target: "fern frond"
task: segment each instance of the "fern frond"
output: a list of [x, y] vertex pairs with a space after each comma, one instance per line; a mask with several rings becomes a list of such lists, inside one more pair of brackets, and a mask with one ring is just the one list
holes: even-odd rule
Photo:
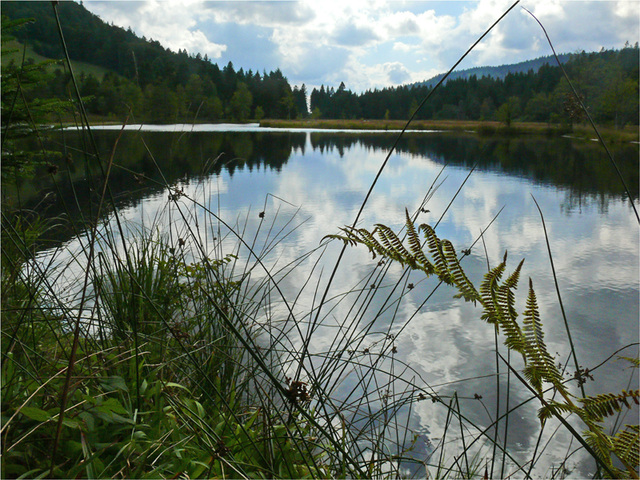
[[448, 270], [445, 256], [442, 247], [442, 241], [437, 236], [433, 228], [427, 224], [423, 224], [418, 228], [424, 232], [427, 240], [427, 244], [429, 248], [429, 252], [432, 258], [432, 262], [434, 265], [435, 272], [440, 280], [450, 285], [454, 284], [453, 279]]
[[554, 416], [559, 416], [568, 413], [577, 413], [579, 408], [572, 404], [555, 402], [556, 401], [547, 401], [547, 404], [542, 407], [538, 410], [538, 417], [543, 424], [550, 418]]
[[640, 426], [636, 425], [625, 425], [626, 429], [617, 433], [612, 439], [613, 451], [614, 453], [628, 469], [632, 469], [635, 471], [640, 465]]
[[380, 224], [376, 224], [376, 231], [381, 242], [386, 248], [388, 257], [398, 261], [403, 265], [407, 265], [414, 270], [418, 268], [415, 259], [406, 249], [396, 234], [387, 226]]
[[602, 428], [598, 423], [588, 422], [589, 430], [583, 432], [584, 438], [586, 442], [598, 456], [598, 457], [607, 467], [613, 474], [613, 478], [626, 478], [627, 476], [624, 472], [614, 466], [610, 456], [613, 449], [613, 444], [610, 437], [603, 432]]
[[409, 215], [408, 211], [405, 209], [408, 244], [410, 250], [420, 268], [428, 275], [434, 274], [435, 270], [433, 266], [424, 253], [419, 236], [414, 224]]
[[517, 289], [520, 273], [524, 262], [523, 258], [514, 271], [499, 288], [497, 296], [500, 302], [503, 316], [514, 321], [517, 318], [518, 314], [515, 308], [515, 293], [513, 291]]
[[636, 368], [640, 368], [640, 358], [638, 357], [632, 357], [618, 356], [618, 359], [626, 360], [632, 364], [632, 367]]
[[[547, 401], [537, 414], [543, 424], [551, 416], [559, 417], [568, 413], [576, 413], [590, 429], [584, 432], [584, 439], [609, 475], [616, 477], [631, 476], [637, 478], [640, 444], [640, 429], [637, 425], [628, 427], [614, 436], [604, 434], [602, 423], [603, 419], [626, 407], [640, 404], [640, 390], [624, 391], [620, 394], [604, 394], [581, 399], [581, 406], [574, 404], [558, 369], [546, 346], [537, 300], [531, 279], [521, 328], [517, 321], [518, 313], [515, 307], [515, 296], [524, 260], [520, 262], [514, 271], [503, 281], [507, 257], [506, 251], [503, 261], [486, 274], [478, 291], [462, 269], [454, 247], [449, 241], [438, 238], [433, 228], [425, 223], [416, 228], [406, 209], [407, 245], [387, 226], [378, 224], [373, 231], [348, 227], [342, 228], [342, 234], [324, 237], [341, 240], [346, 245], [365, 245], [374, 256], [381, 255], [414, 269], [422, 270], [428, 275], [436, 274], [440, 280], [457, 288], [458, 292], [456, 297], [480, 303], [483, 309], [482, 319], [502, 330], [505, 337], [504, 343], [509, 349], [521, 353], [525, 362], [524, 375], [528, 383], [542, 397], [544, 383], [551, 384], [564, 398], [564, 402]], [[613, 452], [627, 468], [626, 474], [614, 466], [611, 457]], [[428, 249], [423, 248], [419, 235], [420, 231], [424, 232]], [[636, 367], [640, 366], [638, 358], [626, 358]]]
[[370, 245], [376, 250], [380, 253], [381, 246], [376, 242], [375, 235], [376, 230], [374, 229], [371, 233], [367, 230], [363, 228], [352, 230], [357, 233], [357, 234], [362, 240], [366, 245]]
[[447, 262], [447, 269], [460, 293], [454, 296], [454, 298], [463, 298], [467, 301], [471, 301], [475, 304], [476, 302], [481, 300], [481, 297], [462, 269], [454, 247], [448, 240], [443, 240], [442, 243], [443, 252]]
[[[505, 285], [512, 289], [516, 290], [519, 281], [520, 273], [525, 259], [522, 259], [513, 273], [509, 276], [505, 282]], [[504, 260], [506, 265], [506, 251]]]
[[374, 237], [376, 230], [370, 232], [364, 228], [358, 229], [346, 227], [343, 230], [348, 233], [349, 237], [355, 241], [354, 245], [361, 244], [367, 247], [373, 258], [375, 259], [377, 254], [383, 256], [387, 256], [388, 254], [387, 249]]
[[[321, 240], [321, 242], [327, 239], [331, 239], [338, 240], [342, 241], [345, 245], [352, 246], [357, 246], [359, 242], [358, 242], [357, 238], [355, 238], [347, 232], [347, 235], [333, 234], [329, 234], [324, 236]], [[343, 228], [339, 229], [343, 231], [347, 230]]]
[[506, 264], [502, 262], [491, 270], [486, 274], [480, 288], [481, 302], [484, 308], [481, 318], [489, 323], [499, 325], [500, 321], [499, 315], [494, 306], [495, 293], [498, 287], [498, 283], [502, 277]]
[[517, 313], [515, 309], [515, 296], [512, 290], [516, 285], [514, 282], [518, 277], [523, 262], [518, 265], [515, 272], [503, 283], [499, 283], [506, 267], [505, 260], [487, 273], [480, 287], [480, 296], [483, 309], [482, 319], [501, 328], [506, 337], [504, 342], [507, 347], [522, 354], [526, 362], [524, 353], [525, 339], [520, 327], [516, 321]]
[[539, 393], [542, 393], [542, 382], [546, 381], [552, 384], [558, 391], [566, 392], [562, 377], [547, 349], [544, 339], [544, 335], [538, 309], [536, 296], [533, 287], [532, 281], [530, 278], [529, 287], [529, 292], [527, 300], [527, 306], [524, 312], [524, 317], [523, 326], [525, 342], [525, 347], [524, 351], [526, 356], [527, 365], [524, 372], [525, 376]]
[[613, 415], [621, 410], [623, 406], [627, 408], [631, 408], [630, 398], [636, 405], [640, 404], [640, 390], [627, 391], [623, 390], [621, 394], [611, 394], [613, 393], [602, 394], [592, 397], [588, 397], [579, 400], [583, 406], [583, 412], [595, 421], [602, 421], [603, 418]]

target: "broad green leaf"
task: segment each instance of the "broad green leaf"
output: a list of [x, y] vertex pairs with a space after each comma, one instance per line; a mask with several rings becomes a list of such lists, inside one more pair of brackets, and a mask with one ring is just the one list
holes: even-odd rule
[[[18, 476], [18, 480], [23, 479], [29, 479], [42, 478], [44, 472], [40, 469], [34, 469], [22, 474], [19, 478]], [[44, 473], [45, 475], [50, 470], [46, 469], [45, 468]], [[37, 475], [36, 474], [37, 472], [41, 472]]]
[[117, 399], [113, 398], [109, 398], [100, 405], [100, 409], [108, 409], [113, 412], [122, 415], [128, 415], [129, 413], [118, 401]]
[[191, 471], [190, 477], [193, 478], [198, 478], [204, 471], [209, 469], [209, 465], [203, 462], [199, 461], [194, 461], [191, 463], [196, 465], [195, 469]]
[[43, 422], [48, 420], [52, 417], [48, 412], [36, 407], [24, 407], [20, 409], [20, 413], [21, 413], [31, 419], [39, 422]]
[[111, 390], [119, 390], [127, 392], [129, 391], [125, 381], [122, 377], [118, 376], [112, 376], [108, 377], [105, 377], [100, 380], [100, 382], [106, 389]]
[[65, 417], [62, 422], [64, 426], [74, 429], [78, 428], [78, 429], [82, 428], [82, 425], [80, 421], [76, 419], [73, 419]]
[[250, 429], [251, 427], [258, 417], [260, 412], [260, 409], [256, 409], [256, 410], [249, 418], [245, 423], [244, 425], [246, 429]]

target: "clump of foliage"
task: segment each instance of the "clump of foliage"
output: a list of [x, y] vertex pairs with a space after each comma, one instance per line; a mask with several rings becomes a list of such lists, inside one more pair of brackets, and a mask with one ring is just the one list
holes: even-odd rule
[[[55, 250], [50, 261], [43, 264], [36, 258], [56, 223], [69, 224], [62, 220], [43, 220], [38, 212], [27, 212], [18, 205], [2, 203], [1, 393], [2, 478], [56, 477], [61, 478], [255, 477], [271, 478], [324, 477], [329, 475], [322, 458], [327, 451], [317, 439], [317, 426], [309, 409], [309, 399], [292, 387], [287, 387], [275, 353], [266, 350], [258, 359], [272, 363], [265, 381], [246, 344], [258, 342], [251, 318], [258, 305], [252, 298], [246, 275], [234, 275], [235, 255], [208, 256], [196, 248], [195, 256], [181, 237], [174, 246], [151, 230], [136, 230], [120, 242], [108, 226], [98, 234], [97, 224], [82, 224], [81, 252], [59, 263]], [[58, 99], [40, 100], [39, 93], [50, 77], [51, 62], [38, 64], [3, 62], [2, 123], [2, 183], [17, 183], [43, 165], [54, 178], [55, 160], [63, 154], [41, 148], [37, 154], [21, 151], [21, 139], [43, 139], [48, 130], [42, 124], [70, 105]], [[84, 276], [61, 291], [55, 282], [77, 267], [79, 257], [88, 260], [82, 271]], [[11, 38], [9, 32], [27, 22], [3, 20], [3, 55]], [[113, 206], [104, 186], [98, 203]], [[169, 196], [168, 203], [178, 202], [178, 194]], [[109, 179], [103, 171], [102, 183]]]
[[2, 81], [1, 104], [2, 152], [2, 177], [3, 185], [7, 182], [14, 183], [32, 174], [36, 168], [49, 165], [53, 168], [55, 159], [61, 156], [60, 152], [40, 148], [37, 152], [25, 151], [15, 142], [28, 137], [36, 137], [40, 142], [47, 129], [45, 125], [55, 116], [69, 109], [71, 103], [58, 99], [39, 96], [39, 91], [52, 79], [48, 68], [56, 62], [50, 61], [37, 63], [25, 61], [24, 56], [21, 62], [17, 62], [13, 59], [9, 61], [7, 56], [20, 52], [15, 48], [10, 48], [10, 42], [16, 38], [12, 35], [28, 24], [28, 20], [12, 20], [2, 15]]
[[[2, 392], [3, 478], [50, 476], [72, 478], [201, 477], [287, 478], [329, 475], [321, 460], [321, 452], [309, 447], [315, 428], [299, 411], [308, 409], [308, 398], [297, 395], [289, 400], [298, 408], [288, 412], [285, 404], [277, 405], [261, 398], [266, 386], [257, 381], [256, 367], [230, 328], [254, 335], [246, 317], [252, 307], [246, 296], [241, 310], [237, 304], [244, 280], [232, 278], [229, 268], [235, 256], [191, 262], [184, 259], [184, 248], [169, 248], [162, 239], [140, 234], [122, 255], [101, 256], [94, 266], [94, 320], [70, 311], [46, 283], [54, 272], [31, 270], [27, 253], [44, 232], [38, 224], [3, 226], [3, 252], [11, 256], [11, 262], [2, 261]], [[80, 321], [82, 334], [76, 344], [71, 329]], [[65, 383], [65, 373], [73, 365], [72, 383]], [[64, 412], [60, 408], [62, 391], [67, 398]], [[9, 253], [9, 245], [21, 245]]]

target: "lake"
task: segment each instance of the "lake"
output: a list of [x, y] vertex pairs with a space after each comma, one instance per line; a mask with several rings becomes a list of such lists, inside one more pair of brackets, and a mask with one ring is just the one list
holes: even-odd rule
[[[418, 398], [421, 392], [450, 401], [455, 392], [468, 421], [468, 440], [494, 421], [498, 401], [502, 412], [531, 398], [501, 364], [499, 398], [496, 392], [494, 328], [480, 320], [480, 309], [453, 297], [456, 291], [416, 272], [405, 273], [398, 265], [381, 264], [363, 247], [348, 247], [318, 317], [318, 304], [343, 244], [324, 238], [352, 224], [373, 181], [398, 133], [260, 129], [254, 126], [166, 126], [94, 131], [95, 141], [105, 165], [118, 138], [110, 179], [111, 191], [124, 224], [162, 230], [174, 241], [194, 234], [206, 251], [222, 254], [236, 253], [250, 267], [254, 283], [267, 277], [266, 270], [276, 279], [286, 301], [270, 291], [269, 314], [286, 334], [289, 351], [299, 351], [307, 328], [315, 328], [309, 348], [309, 368], [335, 379], [333, 393], [338, 411], [348, 412], [355, 429], [376, 431], [383, 419], [368, 424], [359, 399], [368, 398], [368, 413], [395, 399]], [[508, 253], [508, 272], [525, 258], [518, 294], [519, 311], [523, 311], [529, 277], [533, 280], [549, 349], [573, 376], [569, 345], [553, 277], [538, 205], [543, 213], [563, 304], [581, 367], [589, 368], [595, 380], [586, 382], [587, 395], [638, 388], [638, 374], [617, 356], [598, 366], [620, 349], [619, 356], [638, 357], [639, 283], [639, 227], [623, 188], [600, 144], [563, 138], [526, 137], [502, 138], [443, 132], [409, 132], [398, 143], [357, 224], [370, 230], [379, 222], [399, 232], [405, 224], [405, 210], [419, 213], [417, 221], [435, 226], [439, 237], [449, 239], [459, 253], [475, 244], [462, 264], [475, 284]], [[525, 403], [510, 416], [507, 445], [514, 460], [508, 462], [505, 474], [537, 453], [536, 475], [550, 476], [568, 455], [566, 466], [577, 478], [594, 470], [583, 453], [569, 454], [578, 446], [562, 428], [546, 426], [539, 443], [538, 401]], [[46, 174], [25, 188], [26, 201], [34, 205], [47, 195], [49, 215], [65, 214], [73, 221], [96, 210], [99, 187], [86, 180], [83, 152], [88, 151], [86, 138], [71, 130], [55, 133], [54, 144], [72, 155], [56, 176], [57, 187]], [[446, 429], [447, 409], [431, 401], [398, 402], [397, 415], [409, 433], [399, 431], [391, 443], [415, 446], [409, 454], [422, 461], [438, 446]], [[38, 255], [40, 263], [53, 259], [66, 267], [55, 288], [66, 289], [73, 303], [73, 283], [83, 272], [82, 260], [69, 261], [80, 250], [81, 223], [57, 232], [59, 245]], [[614, 147], [614, 155], [636, 203], [638, 199], [638, 144]], [[346, 372], [338, 368], [337, 351], [347, 352], [361, 367]], [[461, 438], [457, 421], [447, 435], [448, 455], [454, 455]], [[258, 254], [265, 268], [259, 266], [233, 233], [238, 232]], [[485, 444], [476, 457], [483, 470], [490, 449]], [[282, 364], [294, 371], [298, 356], [291, 354]], [[423, 476], [425, 472], [408, 461], [406, 471]], [[628, 412], [627, 423], [637, 421], [638, 409]], [[334, 370], [322, 371], [328, 359], [335, 359]], [[113, 211], [106, 211], [105, 226], [114, 221]], [[375, 363], [379, 368], [374, 375], [368, 368]], [[178, 202], [169, 199], [178, 192]]]

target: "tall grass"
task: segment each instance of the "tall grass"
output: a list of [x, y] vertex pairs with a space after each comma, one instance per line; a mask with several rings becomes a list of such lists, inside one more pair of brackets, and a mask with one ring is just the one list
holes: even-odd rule
[[[132, 222], [118, 207], [109, 190], [110, 171], [122, 167], [114, 162], [117, 141], [108, 160], [100, 159], [83, 109], [78, 114], [86, 136], [85, 168], [92, 180], [93, 211], [82, 212], [83, 223], [75, 240], [40, 253], [50, 227], [33, 215], [2, 213], [2, 477], [7, 478], [65, 477], [110, 478], [247, 478], [348, 477], [371, 478], [411, 476], [452, 477], [529, 476], [545, 451], [544, 445], [525, 461], [509, 451], [506, 433], [510, 416], [541, 397], [537, 391], [519, 403], [509, 399], [505, 408], [487, 413], [491, 421], [482, 423], [465, 410], [465, 402], [482, 398], [463, 398], [449, 385], [429, 385], [398, 353], [398, 342], [415, 316], [444, 282], [443, 278], [410, 316], [401, 315], [403, 297], [413, 286], [401, 257], [388, 256], [347, 291], [336, 293], [332, 290], [347, 244], [327, 279], [315, 273], [320, 270], [329, 241], [283, 266], [276, 259], [280, 243], [305, 223], [294, 214], [284, 220], [278, 211], [265, 215], [267, 201], [282, 206], [282, 199], [268, 198], [256, 226], [250, 218], [225, 219], [215, 203], [216, 193], [210, 183], [172, 185], [160, 180], [164, 192], [157, 215]], [[423, 401], [447, 412], [440, 437], [425, 441], [425, 436], [410, 429], [410, 417]], [[510, 356], [505, 359], [496, 335], [496, 369], [519, 378]], [[309, 273], [292, 297], [283, 285], [300, 270]], [[415, 221], [437, 188], [437, 177], [409, 219]], [[316, 338], [328, 331], [330, 341], [315, 345]], [[564, 464], [549, 476], [564, 476]], [[541, 433], [540, 444], [556, 434]], [[352, 227], [374, 189], [375, 180]], [[375, 178], [383, 174], [390, 152]], [[399, 238], [412, 238], [410, 229]]]

